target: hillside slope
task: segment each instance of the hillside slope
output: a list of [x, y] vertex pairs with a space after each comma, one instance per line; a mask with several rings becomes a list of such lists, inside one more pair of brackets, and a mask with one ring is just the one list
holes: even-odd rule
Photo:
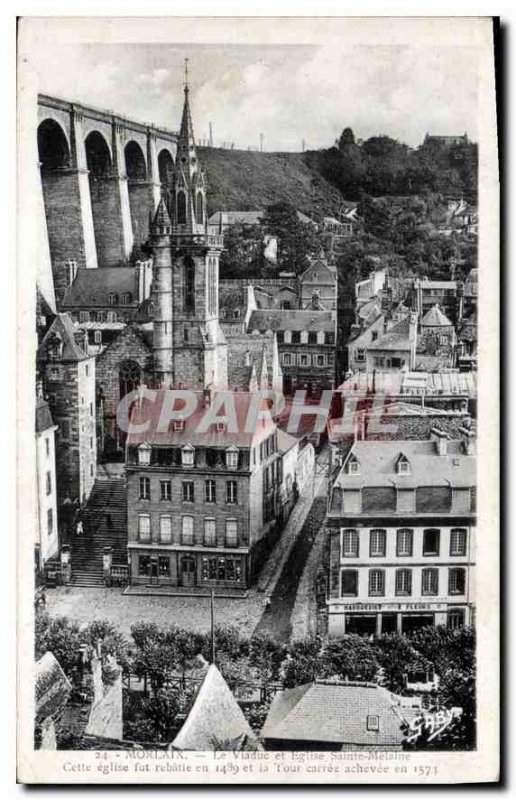
[[338, 206], [338, 193], [318, 172], [307, 165], [302, 153], [264, 153], [212, 148], [199, 148], [199, 156], [205, 168], [208, 181], [208, 207], [209, 215], [219, 210], [248, 210], [263, 209], [268, 205], [281, 201], [287, 202], [314, 219], [320, 219], [322, 215], [336, 213]]

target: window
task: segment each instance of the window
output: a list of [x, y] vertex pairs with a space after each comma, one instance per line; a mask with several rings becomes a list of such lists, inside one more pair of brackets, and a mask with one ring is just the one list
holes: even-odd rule
[[125, 292], [122, 296], [122, 303], [123, 305], [127, 305], [131, 303], [132, 301], [132, 294], [129, 292]]
[[226, 503], [231, 504], [237, 504], [237, 482], [232, 480], [226, 482]]
[[150, 479], [147, 477], [139, 477], [139, 496], [140, 500], [150, 500]]
[[383, 368], [385, 365], [385, 361], [384, 357], [374, 357], [373, 359], [374, 365], [374, 367], [379, 368]]
[[216, 524], [215, 519], [204, 519], [204, 545], [208, 546], [212, 546], [216, 545]]
[[408, 460], [403, 456], [398, 459], [397, 465], [397, 470], [398, 474], [410, 474], [410, 464]]
[[206, 503], [216, 503], [216, 484], [215, 480], [205, 480], [205, 499]]
[[230, 547], [234, 547], [238, 546], [238, 535], [237, 520], [233, 519], [227, 519], [226, 522], [225, 540], [226, 546]]
[[308, 366], [310, 362], [309, 361], [309, 356], [306, 354], [300, 354], [299, 357], [299, 365], [302, 366]]
[[94, 473], [94, 468], [93, 464], [90, 464], [90, 477], [93, 477]]
[[276, 335], [278, 344], [283, 343], [284, 343], [284, 331], [278, 331], [280, 330], [276, 331]]
[[90, 416], [92, 416], [94, 415], [93, 402], [90, 402]]
[[183, 545], [193, 545], [194, 527], [194, 518], [191, 516], [182, 516], [182, 524], [181, 541]]
[[181, 449], [181, 461], [183, 466], [194, 466], [194, 449], [188, 446]]
[[434, 568], [427, 568], [422, 570], [422, 580], [421, 591], [422, 595], [438, 595], [438, 569]]
[[413, 553], [413, 531], [410, 529], [399, 529], [397, 532], [397, 556], [411, 557]]
[[202, 192], [198, 191], [196, 195], [196, 222], [201, 225], [203, 223], [204, 213], [204, 200]]
[[160, 577], [169, 578], [170, 576], [170, 558], [167, 556], [159, 556], [158, 561], [158, 573]]
[[397, 496], [396, 489], [393, 487], [367, 487], [362, 490], [362, 509], [364, 513], [396, 512]]
[[386, 550], [386, 531], [382, 529], [374, 529], [370, 531], [370, 556], [375, 557], [381, 557], [385, 556]]
[[365, 349], [361, 348], [357, 348], [355, 351], [355, 360], [359, 362], [364, 362], [365, 360]]
[[308, 332], [308, 343], [311, 344], [317, 344], [317, 332]]
[[150, 576], [150, 556], [144, 556], [140, 555], [138, 561], [138, 571], [140, 576]]
[[171, 543], [172, 539], [172, 528], [171, 517], [167, 515], [161, 515], [160, 518], [160, 541], [163, 543]]
[[226, 466], [229, 468], [238, 468], [238, 450], [234, 449], [226, 451]]
[[297, 344], [301, 343], [301, 338], [300, 331], [292, 331], [291, 336], [291, 341], [293, 344]]
[[160, 499], [163, 501], [171, 501], [172, 497], [171, 488], [171, 480], [165, 480], [160, 482]]
[[47, 470], [46, 477], [46, 495], [50, 495], [52, 492], [52, 483], [51, 472]]
[[359, 536], [357, 530], [343, 530], [342, 535], [342, 557], [358, 557], [359, 551]]
[[316, 363], [318, 367], [324, 367], [325, 365], [325, 360], [324, 355], [317, 355], [316, 358]]
[[150, 535], [151, 531], [150, 526], [150, 514], [140, 514], [138, 517], [138, 531], [139, 541], [146, 542], [150, 541]]
[[181, 225], [186, 223], [186, 199], [185, 194], [182, 190], [177, 193], [177, 223]]
[[448, 590], [450, 595], [462, 595], [465, 593], [466, 575], [465, 569], [461, 568], [451, 568], [449, 571], [449, 586]]
[[283, 353], [282, 356], [283, 365], [287, 366], [291, 366], [292, 364], [292, 354], [288, 353]]
[[360, 466], [358, 461], [355, 456], [350, 456], [352, 457], [348, 460], [347, 469], [347, 473], [350, 474], [359, 474], [360, 470]]
[[195, 311], [195, 263], [191, 257], [186, 257], [184, 265], [184, 309], [187, 311]]
[[376, 341], [378, 338], [378, 331], [373, 331], [372, 334], [372, 342]]
[[192, 503], [194, 502], [194, 483], [191, 481], [186, 481], [182, 483], [182, 501]]
[[117, 316], [116, 312], [111, 311], [107, 311], [107, 322], [110, 323], [115, 323], [117, 320]]
[[380, 719], [378, 715], [367, 715], [366, 727], [368, 731], [379, 731], [380, 723]]
[[118, 296], [116, 293], [112, 292], [108, 294], [108, 304], [112, 306], [118, 304]]
[[409, 596], [412, 592], [412, 572], [408, 569], [398, 569], [395, 574], [395, 594], [398, 596]]
[[45, 451], [46, 457], [49, 457], [50, 455], [50, 440], [47, 436], [45, 439]]
[[466, 556], [467, 536], [467, 531], [464, 529], [452, 529], [450, 535], [450, 556]]
[[439, 556], [440, 532], [438, 529], [428, 529], [423, 531], [423, 556]]
[[385, 574], [384, 570], [369, 570], [369, 596], [384, 596], [385, 592]]
[[465, 616], [464, 609], [453, 609], [448, 612], [447, 623], [448, 629], [453, 630], [464, 626]]
[[102, 331], [98, 330], [94, 330], [94, 342], [97, 346], [102, 344]]
[[138, 463], [141, 465], [149, 465], [151, 456], [151, 450], [150, 446], [146, 445], [141, 445], [138, 449]]
[[418, 487], [416, 490], [416, 513], [446, 513], [451, 510], [452, 492], [450, 487]]
[[358, 590], [358, 572], [355, 570], [343, 570], [341, 573], [341, 596], [357, 596]]
[[51, 536], [53, 532], [53, 508], [52, 510], [51, 508], [47, 510], [47, 536]]

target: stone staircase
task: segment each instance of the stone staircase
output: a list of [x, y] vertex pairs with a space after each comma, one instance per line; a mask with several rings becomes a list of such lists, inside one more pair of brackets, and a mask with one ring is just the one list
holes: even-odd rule
[[113, 564], [127, 564], [127, 520], [126, 487], [125, 479], [117, 477], [105, 478], [96, 480], [87, 504], [82, 514], [83, 532], [81, 536], [72, 535], [69, 541], [71, 548], [72, 586], [91, 587], [100, 587], [104, 585], [103, 574], [103, 551], [105, 547], [112, 546]]

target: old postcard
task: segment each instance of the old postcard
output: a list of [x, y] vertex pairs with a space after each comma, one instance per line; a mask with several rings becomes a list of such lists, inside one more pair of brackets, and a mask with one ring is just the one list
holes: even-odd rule
[[499, 780], [499, 518], [498, 497], [499, 213], [493, 19], [489, 18], [33, 18], [20, 19], [18, 49], [19, 344], [18, 778], [21, 783], [439, 784]]

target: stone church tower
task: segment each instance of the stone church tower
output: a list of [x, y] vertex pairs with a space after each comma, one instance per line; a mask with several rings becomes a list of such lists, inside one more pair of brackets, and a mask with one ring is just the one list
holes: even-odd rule
[[154, 253], [153, 301], [155, 312], [153, 344], [156, 382], [163, 387], [171, 386], [196, 389], [212, 388], [219, 389], [227, 387], [227, 345], [219, 321], [219, 259], [223, 244], [223, 236], [208, 233], [206, 207], [206, 186], [204, 173], [198, 161], [189, 104], [189, 88], [185, 80], [183, 113], [178, 141], [176, 167], [173, 190], [168, 214], [164, 201], [160, 202], [151, 230], [151, 242]]

